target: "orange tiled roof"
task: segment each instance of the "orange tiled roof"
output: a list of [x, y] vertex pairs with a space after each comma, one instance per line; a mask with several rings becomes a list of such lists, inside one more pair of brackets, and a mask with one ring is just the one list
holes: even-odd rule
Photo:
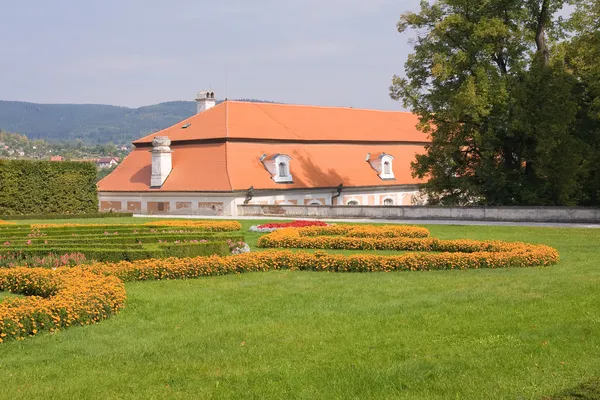
[[334, 141], [425, 142], [429, 141], [425, 134], [417, 130], [418, 119], [414, 114], [406, 112], [369, 110], [333, 107], [304, 106], [230, 101], [226, 101], [206, 111], [193, 116], [171, 127], [144, 137], [133, 142], [134, 144], [151, 143], [154, 136], [169, 136], [172, 142], [179, 141], [227, 138], [231, 139], [317, 141]]
[[[410, 175], [410, 162], [414, 160], [415, 154], [423, 152], [423, 142], [428, 142], [427, 137], [416, 129], [417, 117], [409, 113], [318, 107], [247, 103], [228, 101], [162, 131], [145, 137], [133, 143], [137, 146], [110, 175], [99, 182], [98, 191], [207, 191], [222, 192], [247, 190], [251, 185], [256, 189], [289, 189], [337, 187], [342, 182], [346, 187], [389, 186], [421, 183]], [[160, 189], [150, 189], [151, 159], [149, 144], [154, 136], [170, 136], [171, 142], [173, 170]], [[275, 183], [260, 160], [262, 154], [272, 155], [277, 153], [291, 156], [290, 170], [294, 183]], [[376, 154], [386, 153], [393, 156], [395, 180], [382, 180], [366, 160], [367, 153]], [[208, 143], [181, 142], [214, 139]], [[187, 129], [180, 129], [185, 124], [191, 124]], [[298, 141], [308, 141], [299, 146]]]

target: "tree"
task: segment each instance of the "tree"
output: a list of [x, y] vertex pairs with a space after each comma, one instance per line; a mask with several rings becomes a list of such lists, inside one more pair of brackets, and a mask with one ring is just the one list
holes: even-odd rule
[[414, 50], [406, 62], [406, 78], [394, 77], [390, 92], [392, 98], [399, 100], [420, 117], [420, 128], [431, 135], [431, 144], [426, 147], [426, 153], [418, 156], [412, 167], [414, 175], [428, 180], [424, 187], [430, 203], [448, 205], [480, 204], [501, 205], [531, 204], [564, 205], [575, 204], [581, 197], [581, 169], [584, 147], [580, 139], [571, 134], [578, 107], [574, 88], [577, 81], [564, 66], [564, 53], [557, 41], [563, 37], [558, 11], [565, 5], [563, 0], [438, 0], [431, 4], [423, 0], [419, 13], [404, 13], [398, 24], [399, 33], [411, 29], [415, 36], [412, 42]]
[[579, 137], [586, 145], [586, 152], [585, 156], [587, 173], [582, 182], [583, 196], [581, 203], [585, 205], [600, 205], [600, 62], [600, 4], [599, 0], [578, 0], [574, 2], [575, 8], [567, 26], [574, 34], [566, 44], [566, 64], [577, 80], [576, 88], [579, 100], [579, 107], [576, 124], [573, 129], [573, 134]]

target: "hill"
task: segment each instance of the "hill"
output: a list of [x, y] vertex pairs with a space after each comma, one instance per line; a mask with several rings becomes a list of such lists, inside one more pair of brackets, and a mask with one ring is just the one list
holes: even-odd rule
[[[0, 130], [15, 132], [26, 135], [29, 139], [43, 139], [49, 142], [70, 141], [81, 139], [84, 143], [91, 144], [105, 143], [126, 144], [139, 137], [163, 129], [195, 114], [197, 105], [192, 101], [174, 101], [136, 108], [91, 104], [42, 104], [12, 101], [0, 101]], [[264, 102], [259, 100], [245, 100], [247, 101]]]

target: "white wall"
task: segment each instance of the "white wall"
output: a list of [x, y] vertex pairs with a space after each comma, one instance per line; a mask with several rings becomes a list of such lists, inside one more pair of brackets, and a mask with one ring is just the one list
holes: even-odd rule
[[[135, 213], [145, 214], [149, 213], [148, 202], [168, 202], [170, 210], [162, 214], [201, 215], [207, 211], [197, 206], [199, 202], [212, 203], [223, 203], [223, 215], [230, 216], [238, 216], [238, 205], [243, 205], [246, 198], [246, 193], [216, 194], [207, 193], [163, 192], [158, 191], [154, 192], [99, 192], [100, 209], [103, 210], [103, 202], [114, 202], [123, 211], [131, 211]], [[341, 196], [337, 198], [332, 198], [336, 193], [336, 189], [317, 189], [258, 192], [250, 201], [249, 205], [297, 205], [301, 206], [308, 205], [312, 202], [325, 206], [330, 205], [346, 205], [349, 200], [356, 200], [361, 205], [383, 205], [386, 198], [392, 199], [395, 205], [410, 205], [409, 199], [418, 193], [415, 186], [408, 186], [404, 188], [375, 188], [371, 190], [365, 189], [343, 189]], [[137, 211], [128, 210], [127, 202], [141, 202], [141, 210]], [[178, 203], [192, 202], [191, 209], [177, 209]]]

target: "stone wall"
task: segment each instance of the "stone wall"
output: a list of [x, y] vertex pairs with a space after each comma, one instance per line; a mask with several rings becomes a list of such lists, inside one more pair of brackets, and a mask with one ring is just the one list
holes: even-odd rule
[[449, 220], [545, 222], [586, 223], [600, 223], [600, 209], [568, 207], [444, 207], [422, 206], [316, 206], [290, 205], [238, 205], [238, 215], [264, 217], [274, 216], [296, 218], [355, 218], [411, 220], [409, 219]]

